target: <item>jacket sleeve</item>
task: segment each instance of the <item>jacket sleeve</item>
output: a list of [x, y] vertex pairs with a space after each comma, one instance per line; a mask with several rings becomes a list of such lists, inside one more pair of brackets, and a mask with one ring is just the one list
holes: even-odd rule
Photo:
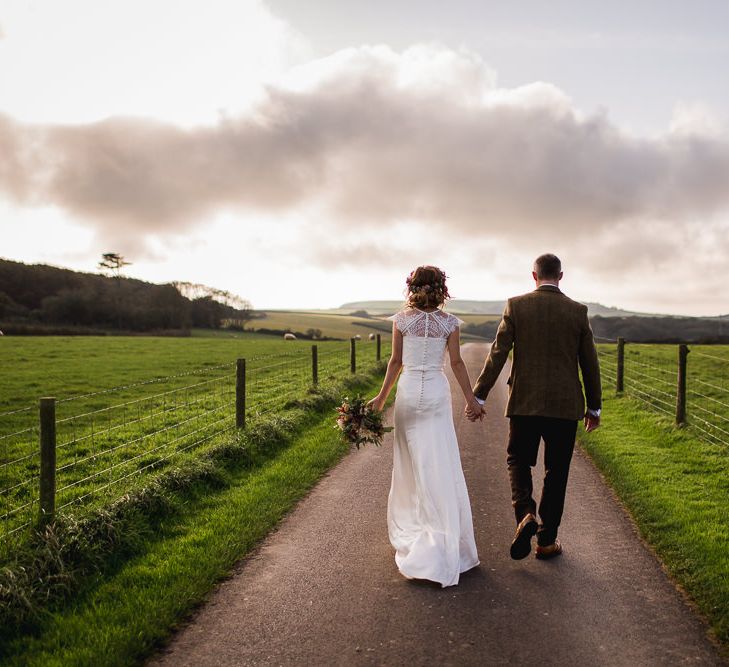
[[587, 407], [590, 409], [596, 410], [601, 408], [601, 383], [599, 361], [592, 330], [587, 315], [587, 309], [585, 309], [584, 320], [581, 334], [579, 352], [579, 365], [581, 370]]
[[507, 303], [492, 346], [483, 368], [474, 386], [474, 395], [484, 401], [501, 372], [514, 343], [514, 325], [510, 299]]

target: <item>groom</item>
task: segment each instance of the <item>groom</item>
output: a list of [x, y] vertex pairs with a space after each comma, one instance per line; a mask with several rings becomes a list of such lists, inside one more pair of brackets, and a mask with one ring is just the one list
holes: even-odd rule
[[[563, 276], [560, 259], [551, 253], [536, 258], [532, 275], [536, 283], [535, 291], [508, 300], [491, 350], [474, 388], [474, 394], [482, 405], [498, 377], [512, 348], [513, 358], [510, 376], [507, 383], [510, 387], [506, 415], [510, 420], [507, 460], [517, 527], [510, 551], [512, 559], [523, 559], [531, 552], [531, 538], [537, 533], [536, 557], [543, 560], [557, 556], [563, 552], [557, 536], [563, 509], [570, 464], [573, 452], [578, 421], [583, 418], [588, 433], [600, 425], [601, 397], [600, 373], [596, 349], [585, 306], [571, 300], [560, 291], [559, 283]], [[544, 442], [545, 477], [538, 511], [541, 523], [536, 522], [537, 507], [533, 497], [531, 468], [536, 465], [540, 440]], [[468, 418], [474, 421], [482, 416], [467, 407]], [[577, 368], [582, 371], [583, 390]]]

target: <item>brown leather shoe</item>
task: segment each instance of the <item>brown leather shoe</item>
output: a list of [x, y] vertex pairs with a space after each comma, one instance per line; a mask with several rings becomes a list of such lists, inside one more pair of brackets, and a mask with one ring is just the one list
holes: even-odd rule
[[510, 548], [510, 554], [512, 559], [519, 560], [528, 556], [531, 551], [531, 539], [537, 533], [538, 525], [536, 518], [533, 514], [529, 513], [520, 521]]
[[563, 550], [560, 541], [556, 540], [553, 544], [545, 546], [537, 545], [535, 555], [537, 559], [546, 560], [553, 558], [562, 554]]

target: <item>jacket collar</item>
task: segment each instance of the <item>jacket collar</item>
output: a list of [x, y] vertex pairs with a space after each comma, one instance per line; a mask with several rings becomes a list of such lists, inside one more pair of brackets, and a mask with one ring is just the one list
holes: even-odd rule
[[561, 293], [561, 291], [558, 287], [551, 285], [542, 285], [535, 289], [535, 291], [553, 292], [556, 293]]

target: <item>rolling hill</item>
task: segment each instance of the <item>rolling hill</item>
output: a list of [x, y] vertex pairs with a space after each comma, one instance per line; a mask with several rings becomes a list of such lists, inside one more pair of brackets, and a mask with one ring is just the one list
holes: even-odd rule
[[[486, 301], [453, 299], [448, 302], [448, 311], [457, 314], [492, 315], [502, 315], [506, 300], [492, 301]], [[337, 312], [350, 312], [362, 310], [374, 315], [395, 313], [402, 305], [403, 301], [362, 301], [345, 303], [338, 308]], [[598, 315], [604, 317], [655, 317], [659, 315], [629, 311], [596, 303], [586, 303], [590, 317]]]
[[[659, 315], [629, 311], [594, 303], [587, 303], [589, 315], [594, 333], [599, 340], [608, 341], [622, 337], [631, 342], [658, 342], [729, 343], [729, 316], [725, 315], [713, 317], [687, 317], [676, 315]], [[486, 339], [492, 339], [506, 301], [474, 301], [454, 299], [448, 303], [447, 309], [467, 321], [462, 332]], [[329, 312], [375, 316], [393, 313], [403, 305], [400, 301], [359, 301], [344, 304], [338, 309]]]

